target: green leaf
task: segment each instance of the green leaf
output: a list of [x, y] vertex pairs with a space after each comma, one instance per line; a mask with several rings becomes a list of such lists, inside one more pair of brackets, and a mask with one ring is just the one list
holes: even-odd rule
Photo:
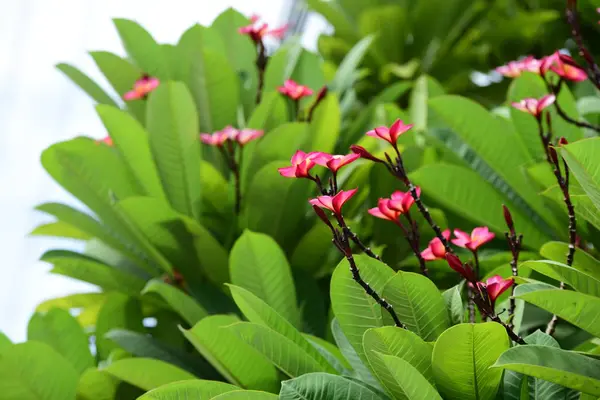
[[321, 152], [333, 153], [340, 131], [341, 117], [341, 112], [338, 99], [333, 93], [326, 96], [315, 110], [312, 121], [310, 123], [310, 135], [305, 148], [308, 150], [323, 151]]
[[135, 119], [127, 113], [119, 109], [103, 105], [97, 105], [96, 110], [108, 132], [113, 140], [115, 146], [126, 161], [126, 165], [139, 184], [142, 189], [144, 194], [157, 198], [164, 199], [165, 195], [150, 149], [148, 134], [142, 125]]
[[414, 128], [415, 132], [423, 132], [427, 129], [429, 120], [428, 105], [429, 100], [438, 96], [444, 95], [444, 89], [436, 80], [431, 77], [426, 75], [423, 75], [416, 79], [413, 89], [410, 96], [410, 106], [409, 111], [411, 119], [414, 124]]
[[93, 367], [95, 363], [89, 348], [89, 344], [87, 335], [74, 317], [67, 311], [57, 308], [51, 310], [47, 313], [35, 313], [31, 318], [28, 325], [27, 332], [28, 340], [41, 342], [47, 344], [69, 361], [75, 370], [80, 374], [84, 372], [88, 367]]
[[306, 232], [294, 250], [290, 260], [293, 270], [301, 270], [306, 272], [311, 275], [318, 273], [327, 263], [326, 261], [332, 247], [330, 242], [331, 236], [331, 232], [329, 228], [318, 220], [313, 227]]
[[304, 333], [302, 335], [312, 346], [316, 348], [323, 357], [327, 360], [329, 364], [333, 366], [336, 371], [343, 375], [350, 372], [351, 366], [343, 355], [339, 348], [334, 344], [322, 338]]
[[119, 381], [104, 371], [94, 368], [87, 369], [81, 376], [77, 386], [77, 400], [114, 400], [119, 385]]
[[[433, 282], [422, 275], [414, 273], [398, 271], [384, 286], [382, 297], [392, 304], [399, 319], [406, 325], [408, 329], [414, 332], [426, 341], [435, 341], [440, 334], [449, 326], [449, 320], [443, 297]], [[391, 317], [386, 313], [382, 316], [387, 325], [394, 323]]]
[[58, 221], [39, 225], [29, 234], [35, 236], [45, 236], [66, 238], [86, 241], [92, 239], [93, 236], [87, 233], [72, 225], [62, 221]]
[[[307, 373], [314, 372], [328, 371], [333, 373], [337, 372], [332, 367], [326, 368], [293, 340], [263, 325], [246, 322], [241, 322], [228, 327], [238, 335], [247, 343], [253, 347], [276, 366], [281, 371], [286, 375], [290, 377], [296, 377]], [[324, 358], [317, 350], [313, 348], [320, 358]]]
[[143, 316], [140, 303], [136, 299], [130, 298], [123, 294], [119, 293], [111, 293], [108, 297], [98, 313], [95, 332], [96, 336], [96, 345], [98, 357], [101, 360], [107, 359], [112, 350], [118, 347], [110, 339], [105, 337], [106, 333], [113, 329], [122, 328], [143, 333], [144, 329], [142, 323]]
[[[264, 92], [261, 102], [257, 105], [248, 122], [248, 127], [254, 129], [262, 129], [267, 133], [284, 123], [288, 121], [288, 115], [287, 106], [284, 98], [276, 90], [271, 92]], [[251, 146], [251, 143], [246, 146]]]
[[[383, 312], [385, 312], [364, 290], [352, 277], [347, 262], [344, 258], [337, 266], [332, 276], [330, 292], [333, 311], [344, 334], [363, 362], [368, 363], [362, 344], [362, 336], [367, 329], [384, 326]], [[394, 275], [393, 270], [386, 265], [365, 255], [358, 255], [354, 257], [363, 280], [368, 283], [375, 292], [382, 293], [384, 286]]]
[[46, 312], [54, 308], [59, 308], [70, 311], [73, 310], [79, 312], [77, 319], [80, 324], [85, 328], [95, 327], [98, 314], [101, 308], [109, 296], [108, 293], [102, 292], [104, 293], [78, 293], [62, 297], [47, 300], [39, 304], [36, 308], [36, 312]]
[[117, 106], [114, 100], [95, 82], [85, 74], [75, 67], [62, 63], [55, 66], [58, 69], [77, 85], [96, 102], [100, 104], [105, 104], [113, 106]]
[[125, 351], [136, 357], [156, 359], [180, 368], [200, 377], [208, 379], [220, 379], [220, 376], [212, 366], [205, 360], [173, 346], [158, 340], [155, 330], [153, 336], [144, 334], [123, 329], [113, 329], [103, 336], [115, 343]]
[[282, 382], [282, 385], [279, 397], [282, 400], [342, 400], [346, 399], [359, 400], [385, 400], [378, 393], [363, 385], [355, 381], [347, 379], [343, 377], [324, 373], [309, 373], [297, 378]]
[[519, 346], [507, 350], [497, 360], [493, 367], [516, 371], [537, 378], [596, 396], [600, 396], [600, 361], [572, 352], [547, 346], [533, 345]]
[[[539, 247], [549, 239], [528, 216], [510, 200], [497, 191], [480, 177], [476, 172], [460, 166], [445, 164], [431, 164], [421, 167], [410, 175], [411, 179], [422, 188], [424, 194], [449, 210], [460, 215], [474, 224], [489, 226], [494, 232], [505, 232], [505, 222], [502, 215], [502, 205], [504, 204], [511, 210], [514, 220], [519, 222], [519, 229], [527, 239], [523, 244], [534, 249]], [[463, 212], [469, 210], [468, 214]]]
[[280, 315], [297, 328], [300, 324], [300, 314], [297, 305], [296, 293], [290, 267], [284, 253], [274, 240], [267, 235], [246, 230], [235, 243], [230, 254], [230, 265], [231, 283], [246, 289], [261, 299], [271, 307]]
[[14, 344], [12, 342], [4, 333], [0, 332], [0, 355], [1, 355], [3, 351], [9, 348]]
[[432, 400], [436, 399], [443, 400], [433, 385], [409, 363], [402, 358], [389, 355], [385, 355], [377, 352], [375, 357], [379, 357], [383, 362], [386, 368], [394, 379], [400, 391], [393, 393], [399, 399], [405, 398], [411, 400]]
[[[574, 258], [573, 267], [586, 274], [593, 276], [595, 279], [600, 280], [600, 261], [595, 258], [585, 251], [577, 251], [576, 249]], [[561, 262], [566, 259], [566, 256], [568, 252], [568, 244], [559, 242], [549, 242], [544, 244], [540, 250], [540, 254], [544, 257], [551, 260]]]
[[277, 400], [278, 396], [274, 394], [261, 391], [241, 390], [237, 390], [235, 391], [230, 391], [214, 397], [210, 400]]
[[174, 311], [183, 318], [191, 327], [200, 320], [208, 315], [208, 312], [195, 300], [180, 289], [174, 286], [167, 284], [160, 280], [154, 279], [146, 284], [142, 291], [142, 294], [155, 293], [161, 297], [169, 306]]
[[69, 362], [49, 346], [43, 343], [32, 341], [24, 343], [13, 345], [3, 351], [0, 357], [0, 392], [4, 400], [62, 400], [75, 398], [78, 379], [78, 373]]
[[276, 369], [260, 353], [240, 339], [236, 334], [226, 327], [239, 321], [237, 317], [230, 315], [213, 315], [204, 318], [189, 330], [182, 330], [184, 335], [205, 359], [228, 381], [240, 387], [247, 388], [269, 390], [277, 390], [279, 383]]
[[208, 49], [211, 51], [225, 54], [226, 49], [222, 36], [215, 30], [198, 24], [194, 24], [183, 33], [174, 49], [175, 60], [174, 61], [177, 65], [176, 74], [173, 80], [185, 81], [189, 77], [190, 71], [190, 62], [186, 58], [204, 49]]
[[378, 62], [402, 62], [404, 53], [404, 42], [397, 39], [406, 37], [408, 29], [407, 18], [407, 9], [395, 4], [388, 4], [368, 9], [361, 13], [358, 23], [361, 35], [368, 37], [371, 35], [376, 37], [370, 48], [370, 53], [374, 55]]
[[354, 76], [356, 75], [358, 68], [371, 45], [374, 39], [374, 36], [370, 35], [363, 38], [357, 43], [352, 48], [346, 55], [340, 64], [337, 70], [333, 80], [329, 86], [332, 91], [341, 93], [351, 88], [355, 80]]
[[336, 3], [323, 0], [308, 0], [308, 5], [311, 9], [320, 14], [335, 28], [335, 36], [351, 43], [355, 42], [359, 36], [356, 30], [355, 24], [348, 17], [343, 9]]
[[460, 323], [464, 321], [464, 306], [461, 295], [461, 285], [456, 285], [442, 293], [444, 300], [446, 304], [446, 308], [448, 312], [451, 325], [455, 325]]
[[565, 290], [552, 289], [548, 290], [540, 290], [533, 292], [523, 294], [517, 297], [552, 313], [599, 338], [600, 336], [600, 325], [599, 320], [600, 316], [598, 312], [600, 308], [600, 298], [581, 293]]
[[160, 46], [146, 30], [134, 21], [116, 18], [113, 22], [118, 32], [120, 38], [127, 53], [140, 68], [146, 73], [152, 76], [155, 76], [162, 80], [166, 80], [170, 78], [169, 66], [164, 53]]
[[236, 304], [248, 320], [253, 323], [270, 328], [275, 332], [283, 336], [292, 342], [305, 352], [320, 365], [322, 370], [327, 370], [335, 372], [328, 362], [300, 333], [293, 325], [279, 314], [267, 304], [248, 290], [234, 285], [229, 285], [232, 296]]
[[[135, 81], [141, 77], [142, 71], [130, 62], [112, 53], [103, 51], [99, 51], [90, 53], [96, 64], [116, 92], [122, 97], [127, 92], [133, 88]], [[126, 102], [126, 107], [136, 118], [140, 123], [145, 123], [146, 101], [142, 99]]]
[[527, 267], [560, 282], [564, 282], [578, 291], [587, 294], [598, 297], [600, 297], [600, 279], [597, 279], [592, 275], [578, 269], [559, 262], [547, 260], [541, 260], [539, 261], [528, 261], [522, 264], [521, 267]]
[[491, 399], [495, 397], [502, 377], [501, 371], [489, 368], [503, 352], [509, 348], [509, 342], [507, 334], [502, 326], [494, 322], [489, 322], [478, 324], [459, 324], [448, 329], [439, 337], [434, 347], [432, 359], [433, 373], [439, 390], [446, 399]]
[[181, 82], [168, 82], [161, 85], [151, 93], [148, 102], [148, 116], [147, 125], [151, 150], [158, 169], [160, 178], [168, 199], [174, 209], [186, 215], [198, 219], [200, 215], [201, 193], [201, 187], [199, 178], [200, 164], [200, 149], [198, 135], [197, 115], [194, 106], [194, 101], [186, 87]]
[[382, 356], [390, 356], [399, 357], [415, 370], [405, 369], [407, 374], [414, 374], [418, 375], [425, 380], [433, 383], [433, 376], [431, 365], [432, 346], [426, 343], [416, 335], [408, 330], [400, 329], [394, 326], [385, 327], [368, 329], [363, 336], [363, 347], [371, 367], [388, 392], [393, 396], [404, 398], [406, 397], [406, 382], [399, 382], [395, 376], [394, 371], [390, 370]]
[[169, 383], [185, 380], [192, 380], [197, 378], [195, 376], [175, 366], [159, 360], [148, 358], [129, 358], [119, 360], [110, 364], [104, 371], [119, 379], [147, 391]]
[[288, 244], [298, 241], [297, 228], [305, 215], [305, 210], [308, 204], [307, 199], [312, 188], [311, 183], [304, 180], [282, 178], [277, 169], [286, 166], [288, 162], [271, 162], [260, 169], [253, 177], [245, 197], [245, 222], [244, 227], [253, 231], [264, 233], [276, 239], [281, 247], [286, 249]]
[[[463, 97], [453, 96], [441, 96], [429, 101], [430, 106], [435, 112], [462, 140], [469, 147], [481, 158], [474, 161], [471, 166], [479, 172], [482, 177], [497, 188], [517, 206], [530, 220], [537, 221], [541, 219], [557, 230], [561, 227], [554, 216], [546, 207], [543, 200], [522, 172], [523, 167], [532, 161], [531, 157], [523, 146], [515, 145], [519, 143], [517, 134], [509, 122], [501, 118], [495, 117], [488, 111], [476, 103]], [[485, 126], [490, 135], [481, 136], [481, 126]], [[481, 163], [486, 164], [487, 168], [482, 168]]]
[[[273, 91], [283, 84], [286, 79], [290, 78], [299, 62], [301, 56], [304, 51], [299, 40], [292, 40], [281, 46], [271, 55], [264, 73], [264, 81], [263, 92], [268, 92]], [[304, 85], [306, 82], [296, 82]]]
[[600, 153], [600, 138], [591, 138], [566, 145], [561, 148], [561, 154], [567, 163], [569, 168], [598, 210], [600, 210], [600, 169], [597, 162], [597, 158]]
[[195, 380], [191, 381], [187, 381], [170, 383], [149, 391], [145, 394], [136, 400], [179, 400], [183, 398], [198, 399], [209, 399], [220, 394], [240, 389], [239, 387], [225, 383], [216, 381], [200, 380]]
[[[534, 117], [528, 114], [511, 107], [510, 110], [511, 119], [518, 133], [518, 142], [527, 149], [529, 153], [534, 159], [541, 160], [544, 156], [543, 147], [539, 137], [537, 124]], [[539, 98], [547, 93], [547, 88], [545, 83], [541, 77], [535, 74], [526, 72], [511, 82], [507, 96], [509, 102], [517, 102], [527, 97]], [[569, 123], [559, 116], [554, 107], [549, 109], [552, 120], [553, 129], [557, 132], [561, 132], [560, 135], [566, 137], [571, 143], [583, 137], [581, 130], [574, 125]], [[575, 101], [567, 86], [563, 85], [557, 100], [563, 110], [572, 118], [579, 119]]]
[[67, 276], [96, 285], [108, 291], [119, 291], [134, 296], [138, 295], [146, 283], [144, 280], [132, 274], [125, 272], [79, 253], [63, 250], [51, 250], [42, 255], [40, 260], [52, 264], [53, 268], [50, 272], [56, 274]]

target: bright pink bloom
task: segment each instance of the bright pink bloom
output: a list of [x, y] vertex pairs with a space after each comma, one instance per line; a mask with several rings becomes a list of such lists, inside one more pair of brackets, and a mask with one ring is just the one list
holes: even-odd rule
[[467, 264], [463, 264], [459, 258], [455, 255], [451, 253], [447, 253], [445, 257], [447, 262], [452, 269], [460, 274], [464, 278], [468, 281], [472, 283], [476, 281], [474, 272], [472, 268]]
[[294, 178], [312, 178], [309, 172], [316, 164], [315, 159], [321, 156], [322, 153], [314, 152], [306, 153], [300, 150], [299, 150], [291, 157], [291, 166], [287, 167], [279, 168], [278, 170], [281, 175], [285, 177]]
[[402, 213], [398, 211], [391, 209], [389, 205], [390, 200], [381, 198], [378, 201], [378, 206], [374, 208], [369, 209], [367, 212], [377, 218], [388, 220], [395, 223], [398, 223], [398, 219]]
[[[395, 191], [391, 196], [391, 200], [389, 202], [389, 207], [402, 213], [403, 214], [409, 211], [410, 207], [414, 204], [414, 199], [410, 192]], [[420, 196], [421, 191], [420, 187], [416, 187], [417, 196]]]
[[259, 21], [262, 18], [257, 14], [252, 14], [249, 19], [252, 24], [253, 22], [253, 24]]
[[108, 146], [113, 146], [113, 139], [109, 136], [107, 136], [102, 139], [96, 140], [95, 142], [96, 144], [100, 144], [102, 143]]
[[452, 243], [459, 247], [466, 248], [472, 251], [476, 251], [480, 246], [492, 240], [495, 236], [494, 232], [490, 232], [488, 227], [478, 227], [473, 229], [472, 233], [469, 236], [469, 234], [458, 229], [455, 229], [454, 232], [455, 237], [452, 241]]
[[257, 24], [261, 17], [254, 15], [250, 18], [251, 24], [238, 29], [238, 33], [247, 35], [256, 43], [260, 43], [265, 36], [272, 36], [279, 39], [283, 38], [288, 27], [287, 24], [275, 29], [269, 29], [268, 25], [267, 23]]
[[357, 154], [362, 158], [363, 158], [376, 162], [384, 163], [384, 161], [383, 160], [376, 157], [363, 147], [358, 145], [352, 145], [351, 144], [350, 149], [353, 153]]
[[490, 299], [493, 305], [499, 296], [513, 285], [514, 280], [513, 278], [503, 279], [500, 275], [496, 275], [487, 279], [485, 283], [486, 290]]
[[148, 94], [159, 86], [159, 82], [158, 78], [148, 76], [144, 75], [139, 79], [135, 82], [132, 90], [127, 92], [123, 96], [124, 100], [134, 100], [146, 98]]
[[345, 155], [332, 155], [327, 153], [321, 152], [316, 152], [317, 156], [313, 158], [316, 164], [321, 165], [326, 167], [335, 173], [342, 167], [351, 163], [361, 157], [357, 154], [352, 153]]
[[[374, 208], [369, 209], [368, 212], [375, 217], [391, 221], [396, 223], [401, 215], [407, 213], [412, 205], [414, 204], [414, 200], [409, 192], [395, 191], [389, 199], [380, 198], [378, 201], [378, 206]], [[417, 193], [420, 194], [420, 188], [417, 188]]]
[[231, 126], [227, 126], [219, 131], [214, 132], [213, 134], [201, 133], [200, 136], [201, 141], [206, 144], [219, 147], [223, 145], [227, 140], [236, 140], [239, 131]]
[[309, 87], [297, 84], [296, 82], [288, 78], [284, 83], [284, 85], [278, 87], [278, 91], [284, 95], [296, 101], [304, 97], [312, 95], [313, 91]]
[[[444, 259], [446, 255], [446, 250], [444, 245], [438, 237], [434, 237], [429, 243], [427, 248], [420, 253], [423, 259], [427, 261], [431, 261], [440, 259]], [[448, 241], [450, 237], [450, 231], [451, 230], [447, 229], [442, 232], [443, 237]]]
[[521, 60], [516, 61], [512, 61], [504, 65], [494, 68], [497, 72], [507, 77], [511, 77], [512, 78], [520, 76], [524, 71], [528, 71], [533, 73], [540, 74], [540, 69], [542, 65], [543, 61], [537, 59], [532, 56], [528, 56]]
[[332, 211], [336, 216], [341, 216], [341, 210], [346, 201], [348, 201], [357, 191], [357, 189], [353, 189], [348, 191], [341, 190], [334, 196], [319, 196], [316, 198], [308, 200], [310, 204], [325, 209]]
[[241, 146], [242, 146], [249, 142], [253, 140], [255, 140], [263, 136], [264, 132], [263, 130], [249, 129], [241, 129], [243, 130], [239, 130], [235, 136], [234, 140]]
[[384, 126], [381, 126], [367, 132], [366, 135], [373, 137], [380, 138], [390, 143], [391, 145], [396, 146], [397, 141], [399, 136], [412, 128], [414, 126], [411, 124], [405, 124], [402, 120], [398, 119], [388, 128]]
[[519, 110], [530, 114], [537, 118], [540, 118], [544, 109], [554, 103], [556, 99], [555, 95], [551, 94], [546, 95], [539, 99], [531, 98], [526, 98], [518, 102], [513, 102], [512, 105], [515, 108]]
[[549, 70], [551, 70], [564, 79], [576, 82], [582, 81], [587, 79], [587, 75], [584, 69], [581, 68], [570, 56], [557, 52], [545, 58], [541, 68], [544, 73]]

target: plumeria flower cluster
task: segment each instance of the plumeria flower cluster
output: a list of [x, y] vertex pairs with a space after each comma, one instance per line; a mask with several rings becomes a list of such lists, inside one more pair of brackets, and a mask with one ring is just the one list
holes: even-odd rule
[[145, 74], [133, 84], [133, 89], [127, 92], [123, 95], [123, 99], [129, 101], [133, 100], [146, 99], [150, 92], [154, 90], [158, 87], [160, 83], [158, 78], [149, 76], [150, 75]]
[[291, 79], [287, 79], [282, 86], [280, 86], [277, 88], [280, 93], [289, 98], [295, 101], [297, 101], [305, 97], [313, 95], [313, 90], [306, 86], [297, 83]]
[[525, 72], [530, 72], [544, 76], [550, 70], [563, 79], [570, 81], [577, 82], [585, 80], [588, 78], [586, 71], [575, 62], [572, 57], [557, 51], [551, 55], [544, 57], [541, 59], [537, 59], [532, 56], [528, 56], [521, 60], [516, 61], [512, 61], [495, 69], [496, 71], [504, 76], [512, 78], [520, 76]]
[[260, 18], [257, 14], [250, 17], [250, 24], [246, 26], [238, 28], [238, 31], [240, 34], [247, 35], [257, 44], [262, 44], [263, 39], [267, 36], [273, 37], [277, 39], [283, 39], [287, 30], [288, 26], [284, 25], [280, 27], [272, 29], [269, 27], [267, 23], [260, 23]]

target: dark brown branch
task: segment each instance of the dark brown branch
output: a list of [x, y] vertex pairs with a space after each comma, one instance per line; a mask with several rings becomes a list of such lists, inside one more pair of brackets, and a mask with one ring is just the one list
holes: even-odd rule
[[258, 73], [258, 82], [256, 98], [256, 104], [260, 103], [263, 89], [264, 85], [264, 78], [267, 61], [266, 51], [262, 40], [260, 40], [257, 45], [258, 45], [258, 55], [256, 61], [256, 65]]
[[380, 256], [376, 254], [372, 251], [370, 247], [364, 245], [357, 235], [351, 231], [351, 229], [347, 226], [346, 225], [343, 229], [345, 230], [345, 234], [367, 255], [370, 257], [375, 259], [379, 261], [382, 261]]
[[416, 221], [411, 216], [408, 210], [404, 215], [407, 220], [409, 224], [410, 228], [406, 234], [407, 240], [413, 252], [419, 263], [420, 269], [423, 275], [428, 277], [428, 270], [426, 266], [426, 263], [420, 252], [420, 233]]
[[[600, 126], [593, 125], [584, 121], [579, 121], [569, 117], [566, 113], [562, 108], [557, 100], [554, 104], [556, 110], [560, 117], [564, 119], [565, 121], [578, 127], [590, 129], [600, 133]], [[562, 78], [556, 86], [554, 86], [547, 82], [548, 89], [558, 98], [558, 96], [562, 87], [563, 81]]]
[[587, 72], [588, 76], [596, 88], [600, 89], [600, 68], [589, 51], [587, 49], [584, 44], [578, 19], [577, 10], [577, 0], [568, 0], [565, 12], [567, 21], [571, 28], [571, 34], [577, 45], [580, 54], [585, 60], [588, 66]]
[[507, 333], [511, 339], [515, 342], [519, 344], [524, 345], [526, 344], [522, 337], [515, 333], [511, 326], [508, 325], [501, 320], [497, 315], [490, 316], [491, 320], [500, 324], [504, 327]]

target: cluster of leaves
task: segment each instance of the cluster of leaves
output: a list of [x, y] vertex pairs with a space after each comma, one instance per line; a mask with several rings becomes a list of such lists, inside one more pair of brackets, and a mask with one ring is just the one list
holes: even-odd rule
[[[552, 109], [553, 128], [572, 143], [556, 149], [572, 173], [570, 192], [578, 223], [578, 245], [572, 265], [566, 263], [569, 214], [540, 144], [534, 117], [504, 106], [489, 110], [465, 97], [447, 95], [444, 86], [428, 75], [390, 85], [370, 98], [357, 117], [348, 118], [358, 102], [350, 94], [363, 60], [376, 41], [358, 41], [334, 71], [292, 39], [261, 61], [264, 46], [237, 31], [251, 22], [234, 10], [227, 10], [209, 27], [195, 26], [186, 31], [176, 45], [159, 44], [141, 27], [132, 21], [114, 20], [128, 55], [126, 59], [104, 51], [91, 54], [119, 98], [125, 96], [141, 76], [149, 75], [161, 82], [146, 95], [122, 104], [73, 66], [58, 67], [96, 101], [98, 113], [112, 141], [99, 142], [83, 136], [51, 146], [42, 154], [42, 164], [52, 178], [83, 203], [85, 210], [50, 202], [37, 208], [56, 218], [32, 233], [85, 242], [85, 251], [52, 250], [41, 256], [57, 273], [95, 285], [101, 290], [52, 299], [40, 304], [28, 327], [28, 342], [14, 344], [0, 334], [0, 393], [7, 399], [325, 399], [457, 399], [600, 398], [599, 324], [600, 300], [600, 235], [600, 139], [592, 132], [566, 122]], [[397, 140], [408, 177], [419, 186], [430, 213], [442, 229], [487, 226], [498, 236], [479, 255], [481, 277], [510, 276], [512, 255], [502, 238], [505, 229], [502, 205], [509, 206], [517, 229], [524, 236], [515, 293], [516, 309], [509, 321], [501, 311], [509, 308], [509, 292], [495, 303], [498, 313], [527, 344], [514, 347], [503, 325], [493, 322], [468, 323], [466, 286], [444, 260], [428, 262], [429, 277], [422, 276], [412, 250], [394, 224], [368, 216], [367, 210], [401, 186], [381, 164], [356, 159], [335, 177], [341, 188], [361, 188], [343, 209], [346, 222], [382, 257], [383, 262], [359, 253], [353, 256], [362, 279], [391, 305], [406, 329], [396, 327], [390, 315], [356, 282], [347, 262], [331, 244], [331, 231], [312, 211], [307, 199], [316, 195], [310, 180], [282, 178], [278, 172], [297, 149], [345, 154], [353, 143], [382, 158], [386, 148], [364, 133], [375, 126], [388, 125], [399, 118], [415, 123], [412, 131]], [[224, 130], [228, 125], [265, 131], [263, 138], [245, 144], [236, 174], [223, 159], [220, 147], [203, 145], [198, 134]], [[594, 121], [600, 113], [596, 97], [575, 97], [565, 85], [556, 100], [573, 119]], [[525, 72], [509, 84], [507, 103], [546, 93], [544, 79]], [[315, 95], [292, 101], [277, 91], [288, 77], [313, 89]], [[420, 215], [415, 217], [421, 233], [417, 247], [424, 250], [434, 235]], [[554, 337], [541, 332], [553, 314], [560, 318]], [[395, 102], [412, 87], [408, 107], [402, 108]], [[593, 93], [586, 82], [575, 84], [575, 93]], [[328, 94], [317, 90], [327, 83]]]

